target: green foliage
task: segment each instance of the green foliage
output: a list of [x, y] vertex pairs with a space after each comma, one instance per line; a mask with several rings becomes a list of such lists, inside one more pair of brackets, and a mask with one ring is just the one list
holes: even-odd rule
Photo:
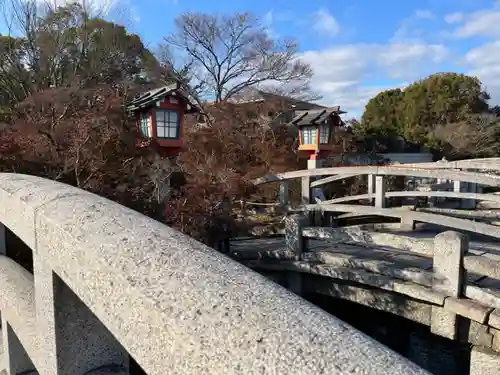
[[470, 115], [481, 113], [488, 110], [488, 94], [481, 89], [481, 83], [478, 78], [456, 73], [437, 73], [419, 81], [415, 82], [403, 90], [393, 89], [382, 92], [368, 102], [360, 124], [354, 130], [357, 135], [364, 137], [373, 138], [386, 143], [389, 138], [401, 137], [411, 143], [435, 147], [439, 145], [432, 133], [437, 127], [447, 124], [467, 121]]
[[[66, 6], [53, 9], [49, 8], [40, 13], [34, 12], [27, 15], [27, 26], [18, 38], [0, 36], [0, 105], [11, 105], [22, 101], [31, 95], [52, 87], [79, 87], [86, 88], [105, 83], [118, 84], [132, 81], [136, 74], [158, 64], [152, 53], [144, 46], [139, 36], [128, 33], [125, 27], [98, 17], [92, 17], [79, 3], [71, 3]], [[29, 8], [21, 10], [28, 12]]]
[[359, 134], [367, 135], [376, 134], [382, 135], [395, 134], [401, 135], [402, 132], [400, 115], [405, 93], [399, 88], [381, 92], [376, 96], [370, 100], [366, 106], [359, 128], [356, 129]]
[[425, 79], [414, 83], [404, 90], [404, 98], [401, 110], [401, 118], [404, 138], [417, 143], [427, 143], [433, 145], [429, 135], [435, 127], [442, 124], [453, 123], [465, 120], [470, 114], [483, 112], [488, 109], [487, 99], [489, 99], [488, 95], [481, 90], [481, 83], [478, 78], [454, 73], [441, 73], [432, 75]]

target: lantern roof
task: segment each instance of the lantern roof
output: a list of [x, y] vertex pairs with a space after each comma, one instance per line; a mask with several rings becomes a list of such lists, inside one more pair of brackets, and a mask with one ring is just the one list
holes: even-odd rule
[[299, 126], [319, 124], [323, 123], [324, 121], [333, 116], [348, 113], [341, 110], [339, 106], [321, 109], [316, 109], [297, 111], [295, 112], [295, 116], [290, 123]]
[[188, 104], [190, 108], [186, 113], [191, 113], [200, 112], [197, 106], [191, 103], [186, 93], [180, 89], [178, 83], [173, 83], [175, 84], [168, 85], [148, 91], [137, 96], [131, 101], [125, 105], [128, 111], [137, 111], [147, 107], [155, 104], [156, 102], [164, 100], [167, 96], [171, 96], [176, 97], [182, 100]]

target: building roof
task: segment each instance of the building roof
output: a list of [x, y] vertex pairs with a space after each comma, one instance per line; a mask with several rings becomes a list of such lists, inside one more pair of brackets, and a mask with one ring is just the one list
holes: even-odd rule
[[191, 107], [191, 109], [185, 112], [188, 113], [200, 112], [199, 108], [195, 105], [191, 103], [186, 93], [179, 89], [179, 85], [175, 83], [175, 84], [168, 85], [155, 89], [146, 92], [137, 96], [131, 101], [126, 105], [127, 110], [132, 111], [136, 111], [140, 109], [145, 108], [170, 95], [178, 97], [182, 99], [188, 103]]
[[275, 93], [268, 92], [254, 88], [248, 88], [250, 89], [244, 90], [228, 100], [229, 103], [236, 104], [242, 104], [262, 102], [269, 101], [283, 101], [287, 103], [291, 106], [300, 109], [317, 109], [326, 108], [326, 107], [313, 103], [302, 100], [296, 99], [290, 96], [282, 95]]
[[299, 111], [295, 111], [295, 116], [290, 123], [297, 126], [301, 126], [315, 124], [319, 124], [323, 122], [332, 116], [337, 115], [348, 113], [344, 111], [341, 111], [339, 106], [335, 106], [337, 107], [333, 107], [322, 109], [318, 109]]

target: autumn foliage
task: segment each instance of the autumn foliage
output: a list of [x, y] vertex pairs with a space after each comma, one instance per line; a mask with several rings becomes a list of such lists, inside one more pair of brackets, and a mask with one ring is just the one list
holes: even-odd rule
[[271, 186], [266, 189], [257, 189], [252, 183], [252, 179], [268, 174], [298, 169], [300, 162], [295, 152], [296, 135], [283, 123], [274, 123], [266, 116], [270, 111], [272, 103], [242, 105], [220, 104], [208, 108], [208, 122], [198, 130], [188, 132], [186, 140], [186, 151], [179, 156], [178, 165], [185, 173], [186, 183], [173, 199], [167, 204], [166, 222], [186, 233], [214, 245], [228, 232], [235, 230], [234, 209], [242, 200], [276, 198], [276, 186]]
[[126, 97], [123, 93], [109, 86], [102, 86], [92, 89], [80, 89], [62, 88], [45, 90], [29, 97], [16, 107], [16, 115], [11, 124], [4, 124], [0, 136], [0, 143], [3, 151], [0, 157], [0, 166], [3, 171], [32, 174], [66, 183], [104, 196], [137, 209], [153, 216], [159, 211], [158, 203], [153, 200], [154, 186], [150, 180], [150, 171], [156, 159], [154, 153], [148, 149], [137, 149], [135, 145], [136, 135], [134, 122], [130, 120], [123, 110], [123, 102]]

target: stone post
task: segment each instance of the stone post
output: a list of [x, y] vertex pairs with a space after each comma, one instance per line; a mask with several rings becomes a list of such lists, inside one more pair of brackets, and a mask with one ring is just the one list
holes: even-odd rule
[[285, 218], [285, 241], [287, 250], [291, 251], [295, 255], [295, 259], [299, 260], [301, 255], [305, 250], [305, 242], [302, 233], [303, 228], [307, 226], [308, 224], [307, 216], [304, 214], [295, 214], [289, 215]]
[[306, 176], [301, 178], [301, 182], [302, 200], [302, 204], [306, 205], [310, 204], [311, 198], [311, 189], [310, 185], [311, 179], [309, 176]]
[[488, 348], [478, 346], [474, 346], [471, 348], [470, 365], [470, 375], [495, 375], [499, 374], [500, 364], [500, 354]]
[[6, 320], [2, 318], [3, 359], [2, 364], [9, 375], [13, 375], [30, 372], [35, 370], [35, 367], [25, 350], [15, 333]]
[[413, 219], [412, 212], [407, 212], [409, 213], [404, 213], [401, 217], [400, 225], [400, 229], [404, 230], [405, 231], [411, 231], [415, 230], [416, 221]]
[[[310, 183], [318, 177], [312, 176], [307, 178], [302, 177], [302, 195], [304, 204], [317, 203], [312, 201], [313, 194], [313, 190], [310, 186]], [[314, 212], [310, 212], [309, 216], [310, 224], [315, 223], [320, 226], [321, 218], [321, 212], [316, 211]], [[310, 171], [310, 169], [316, 169], [322, 167], [322, 160], [318, 159], [309, 159], [307, 162], [307, 167]], [[321, 190], [321, 188], [313, 188], [317, 189]]]
[[[432, 286], [433, 290], [444, 294], [450, 297], [460, 298], [463, 294], [466, 280], [466, 272], [463, 266], [463, 260], [464, 256], [468, 251], [468, 237], [464, 234], [452, 231], [447, 231], [437, 235], [434, 240], [433, 271], [434, 276]], [[433, 307], [431, 317], [431, 332], [438, 335], [451, 339], [456, 339], [458, 334], [459, 317], [455, 314], [447, 311], [440, 307]]]
[[380, 208], [385, 208], [386, 206], [386, 199], [385, 195], [386, 191], [386, 183], [384, 176], [376, 176], [375, 179], [375, 207]]
[[375, 195], [375, 175], [371, 174], [368, 174], [367, 177], [367, 193], [369, 196], [369, 203], [370, 205], [373, 204], [373, 199]]
[[44, 360], [44, 367], [37, 369], [40, 375], [60, 375], [83, 374], [102, 366], [113, 364], [128, 367], [128, 353], [118, 341], [103, 324], [65, 283], [54, 273], [50, 267], [39, 254], [34, 253], [34, 276], [36, 295], [35, 294], [38, 333], [40, 338], [40, 354]]
[[287, 206], [289, 203], [289, 191], [288, 186], [289, 188], [288, 181], [281, 181], [280, 184], [279, 197], [279, 201], [280, 205], [285, 206]]
[[[464, 192], [465, 189], [467, 184], [460, 181], [453, 181], [453, 191], [457, 193]], [[468, 205], [467, 204], [464, 199], [460, 199], [459, 202], [459, 207], [457, 208], [464, 208]]]
[[[477, 201], [473, 199], [465, 199], [462, 204], [462, 208], [469, 210], [474, 210], [476, 207], [476, 203]], [[466, 191], [470, 193], [477, 193], [478, 189], [478, 184], [469, 182], [468, 184], [467, 182], [467, 187]]]
[[[302, 230], [309, 222], [307, 215], [301, 214], [294, 214], [286, 217], [285, 222], [285, 236], [286, 248], [295, 255], [295, 260], [301, 260], [301, 254], [306, 251], [306, 245], [305, 240], [302, 234]], [[302, 294], [302, 275], [298, 272], [287, 272], [287, 279], [288, 289], [297, 294]]]

